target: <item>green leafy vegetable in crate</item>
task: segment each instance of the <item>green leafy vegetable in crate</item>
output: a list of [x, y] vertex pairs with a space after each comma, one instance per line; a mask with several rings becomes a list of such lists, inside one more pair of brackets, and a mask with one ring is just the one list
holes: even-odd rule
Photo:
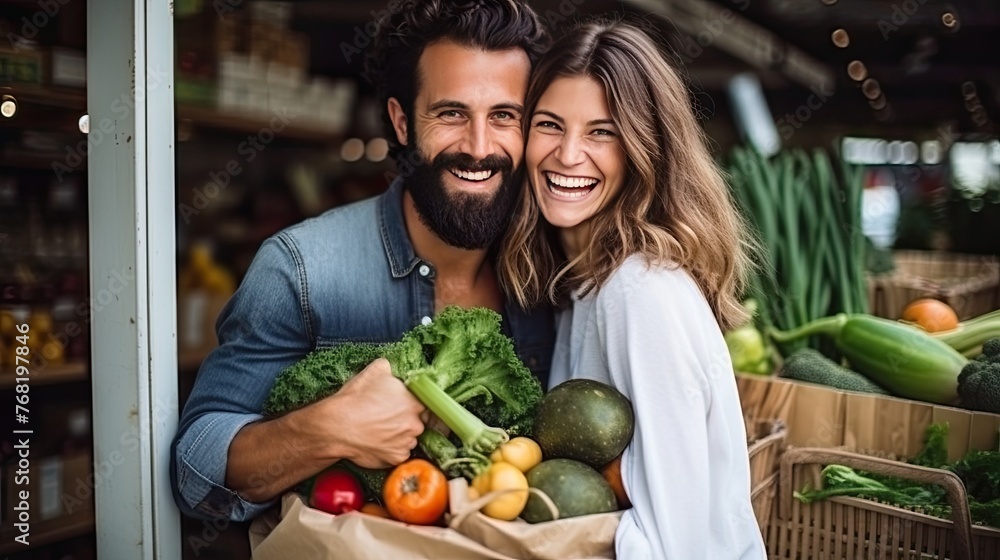
[[[804, 503], [810, 503], [838, 496], [846, 496], [870, 499], [937, 517], [948, 518], [951, 512], [945, 491], [940, 487], [930, 484], [920, 484], [904, 479], [856, 471], [843, 465], [832, 464], [826, 466], [822, 472], [824, 486], [820, 489], [805, 488], [792, 495]], [[926, 440], [923, 450], [909, 462], [916, 465], [950, 470], [961, 478], [967, 490], [971, 517], [974, 523], [1000, 527], [1000, 451], [971, 451], [960, 460], [952, 464], [947, 464], [947, 423], [930, 424], [925, 432]]]
[[805, 490], [792, 494], [806, 504], [838, 496], [846, 496], [872, 499], [893, 505], [910, 507], [920, 512], [947, 518], [946, 506], [940, 504], [942, 491], [935, 493], [936, 486], [915, 485], [911, 483], [894, 488], [871, 476], [866, 476], [847, 466], [832, 464], [826, 466], [822, 471], [824, 486], [821, 490]]
[[1000, 527], [1000, 452], [994, 451], [972, 451], [959, 461], [948, 468], [955, 473], [963, 480], [970, 499], [970, 513], [973, 519], [995, 527]]

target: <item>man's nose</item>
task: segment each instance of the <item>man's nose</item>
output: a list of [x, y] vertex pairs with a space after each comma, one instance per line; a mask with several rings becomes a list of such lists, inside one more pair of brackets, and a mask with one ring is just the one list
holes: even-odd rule
[[481, 122], [473, 119], [470, 123], [462, 142], [460, 149], [462, 152], [470, 155], [478, 161], [485, 158], [493, 153], [492, 145], [493, 141], [491, 130], [486, 122]]

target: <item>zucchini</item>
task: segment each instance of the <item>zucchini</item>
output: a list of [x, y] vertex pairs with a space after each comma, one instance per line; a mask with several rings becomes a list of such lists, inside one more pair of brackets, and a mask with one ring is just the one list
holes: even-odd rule
[[769, 329], [770, 336], [780, 344], [816, 334], [830, 335], [834, 340], [837, 348], [847, 359], [853, 369], [863, 374], [897, 396], [940, 404], [953, 405], [958, 402], [958, 376], [968, 359], [944, 342], [920, 330], [899, 322], [864, 314], [840, 314], [820, 319], [786, 332]]

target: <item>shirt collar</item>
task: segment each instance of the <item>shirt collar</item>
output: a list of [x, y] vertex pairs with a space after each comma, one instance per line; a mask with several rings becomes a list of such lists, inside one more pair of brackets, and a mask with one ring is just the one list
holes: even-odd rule
[[378, 216], [380, 232], [392, 274], [394, 278], [399, 278], [409, 275], [420, 262], [413, 249], [405, 224], [402, 199], [404, 190], [402, 177], [396, 177], [391, 183], [388, 189], [380, 198]]

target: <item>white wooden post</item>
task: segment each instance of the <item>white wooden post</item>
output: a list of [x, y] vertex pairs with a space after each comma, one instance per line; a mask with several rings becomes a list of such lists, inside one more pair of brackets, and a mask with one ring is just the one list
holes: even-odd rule
[[173, 44], [172, 0], [89, 0], [87, 4], [87, 76], [90, 149], [88, 163], [90, 243], [90, 277], [96, 519], [98, 558], [113, 560], [160, 559], [181, 559], [180, 518], [169, 488], [170, 444], [178, 419], [176, 317]]

